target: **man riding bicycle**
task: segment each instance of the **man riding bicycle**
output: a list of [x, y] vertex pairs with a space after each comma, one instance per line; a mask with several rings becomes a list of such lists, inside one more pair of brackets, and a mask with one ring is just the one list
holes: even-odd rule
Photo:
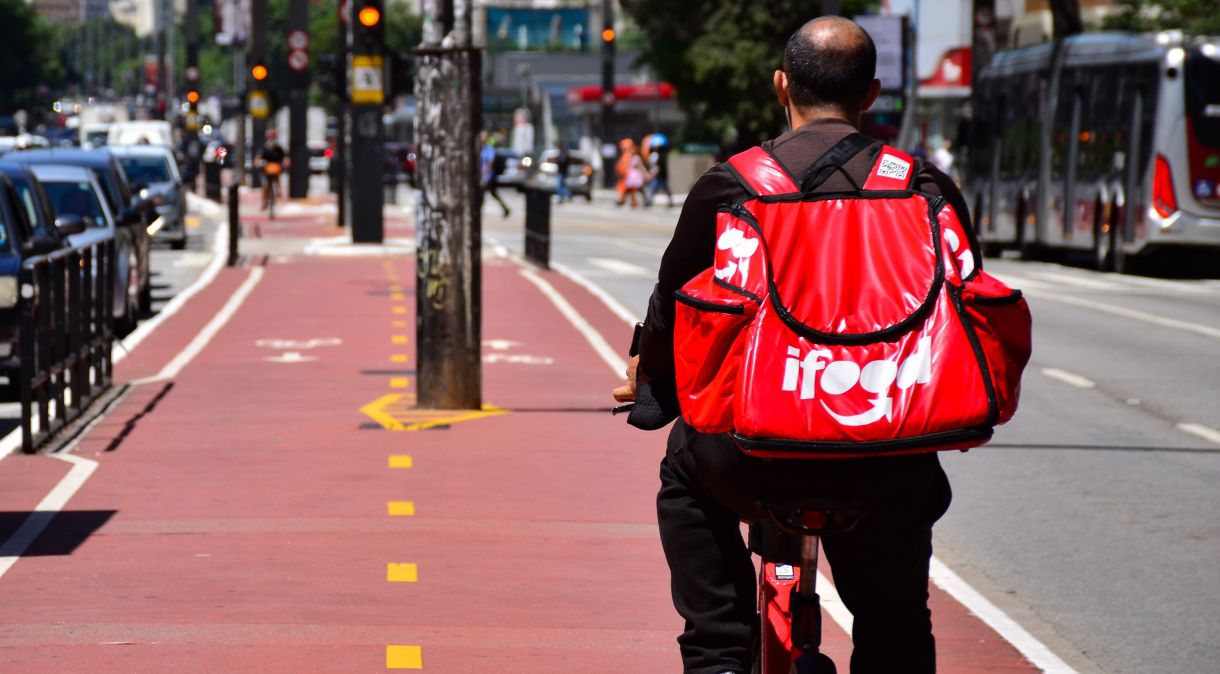
[[262, 172], [262, 210], [268, 210], [272, 197], [272, 190], [280, 192], [279, 184], [280, 178], [287, 164], [287, 156], [283, 147], [277, 142], [275, 130], [267, 130], [264, 146], [260, 149], [256, 156], [256, 168]]
[[[727, 674], [750, 672], [756, 624], [755, 571], [740, 532], [739, 522], [756, 520], [760, 498], [781, 500], [819, 495], [870, 503], [871, 514], [851, 532], [822, 540], [839, 594], [854, 616], [852, 674], [917, 674], [935, 672], [935, 649], [927, 600], [933, 523], [946, 511], [952, 495], [936, 453], [844, 459], [764, 459], [742, 453], [728, 434], [700, 434], [679, 417], [670, 434], [666, 455], [661, 464], [658, 516], [661, 541], [669, 564], [674, 605], [685, 620], [685, 631], [677, 638], [687, 674]], [[772, 75], [775, 92], [792, 129], [762, 146], [791, 176], [800, 176], [817, 160], [859, 128], [862, 114], [879, 96], [875, 46], [866, 32], [846, 18], [825, 17], [809, 22], [791, 37], [785, 50], [783, 68]], [[714, 265], [717, 236], [717, 213], [721, 206], [748, 198], [748, 193], [731, 168], [722, 163], [703, 175], [690, 192], [662, 261], [640, 340], [639, 355], [632, 361], [627, 382], [613, 393], [619, 401], [637, 400], [637, 408], [659, 410], [649, 425], [654, 428], [679, 415], [674, 353], [675, 291]], [[918, 163], [912, 189], [944, 197], [968, 229], [968, 211], [955, 185], [933, 166]], [[814, 193], [849, 192], [865, 182], [873, 162], [866, 152], [845, 161]]]

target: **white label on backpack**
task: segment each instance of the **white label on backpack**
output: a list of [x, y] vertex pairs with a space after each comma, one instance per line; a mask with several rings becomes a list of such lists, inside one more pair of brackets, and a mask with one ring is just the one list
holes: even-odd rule
[[858, 385], [867, 392], [877, 397], [871, 401], [872, 407], [863, 413], [852, 415], [840, 414], [830, 407], [824, 398], [820, 401], [827, 413], [841, 425], [856, 427], [872, 424], [883, 419], [892, 420], [893, 410], [892, 387], [896, 384], [903, 392], [917, 384], [928, 384], [931, 380], [931, 337], [923, 336], [918, 339], [916, 350], [900, 363], [884, 359], [871, 361], [862, 366], [850, 360], [832, 360], [832, 353], [825, 349], [811, 350], [803, 356], [799, 348], [788, 346], [781, 389], [786, 392], [800, 392], [800, 400], [816, 399], [818, 389], [830, 396], [838, 396], [846, 394]]
[[877, 174], [880, 177], [906, 181], [911, 167], [911, 163], [890, 154], [883, 154], [878, 165]]

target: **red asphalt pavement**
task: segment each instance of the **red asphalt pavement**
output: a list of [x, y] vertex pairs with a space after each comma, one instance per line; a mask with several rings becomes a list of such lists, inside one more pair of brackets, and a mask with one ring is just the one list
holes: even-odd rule
[[[359, 672], [412, 667], [438, 672], [680, 672], [675, 638], [682, 626], [670, 603], [667, 572], [656, 533], [654, 499], [665, 434], [637, 432], [606, 413], [617, 378], [579, 333], [509, 259], [484, 259], [485, 402], [504, 412], [418, 430], [390, 430], [451, 417], [410, 409], [415, 386], [414, 275], [410, 258], [269, 256], [223, 272], [115, 368], [122, 383], [153, 377], [199, 333], [242, 284], [255, 283], [247, 299], [192, 362], [171, 380], [136, 384], [71, 451], [100, 466], [0, 582], [0, 672]], [[935, 587], [932, 598], [942, 672], [1036, 672], [1012, 647]], [[54, 457], [13, 455], [0, 462], [0, 540], [5, 540], [72, 466]], [[629, 329], [584, 289], [556, 274], [540, 272], [612, 345], [627, 344]], [[244, 220], [263, 237], [341, 235], [304, 206], [271, 222], [252, 212]], [[847, 673], [850, 638], [828, 618], [825, 648]]]

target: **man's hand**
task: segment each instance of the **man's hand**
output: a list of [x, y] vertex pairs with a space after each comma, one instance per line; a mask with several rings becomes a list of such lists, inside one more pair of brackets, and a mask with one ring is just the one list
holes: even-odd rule
[[639, 356], [637, 355], [631, 359], [625, 372], [626, 380], [623, 386], [615, 388], [612, 392], [614, 399], [618, 402], [623, 403], [636, 401], [637, 376], [642, 383], [647, 381], [647, 377], [638, 372]]

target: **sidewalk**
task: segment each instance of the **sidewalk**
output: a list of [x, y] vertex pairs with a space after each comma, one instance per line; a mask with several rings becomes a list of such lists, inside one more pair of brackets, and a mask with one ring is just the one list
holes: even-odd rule
[[[342, 235], [333, 225], [333, 206], [324, 202], [286, 205], [273, 223], [247, 208], [248, 265], [226, 270], [116, 367], [117, 379], [133, 384], [100, 422], [83, 435], [70, 457], [10, 456], [0, 462], [0, 539], [7, 539], [72, 470], [85, 478], [41, 536], [1, 575], [0, 663], [4, 672], [361, 672], [397, 668], [452, 672], [677, 672], [680, 668], [675, 638], [683, 626], [670, 605], [667, 571], [656, 534], [654, 500], [665, 435], [636, 432], [606, 412], [618, 376], [589, 344], [588, 329], [625, 348], [631, 329], [584, 289], [567, 278], [484, 253], [484, 411], [440, 413], [415, 409], [414, 274], [409, 256], [324, 257], [304, 255], [307, 240]], [[943, 672], [1034, 671], [1012, 647], [937, 588], [932, 599]], [[847, 672], [848, 634], [828, 619], [825, 648]], [[411, 222], [393, 217], [388, 236], [410, 236]], [[572, 314], [588, 322], [583, 335]]]

